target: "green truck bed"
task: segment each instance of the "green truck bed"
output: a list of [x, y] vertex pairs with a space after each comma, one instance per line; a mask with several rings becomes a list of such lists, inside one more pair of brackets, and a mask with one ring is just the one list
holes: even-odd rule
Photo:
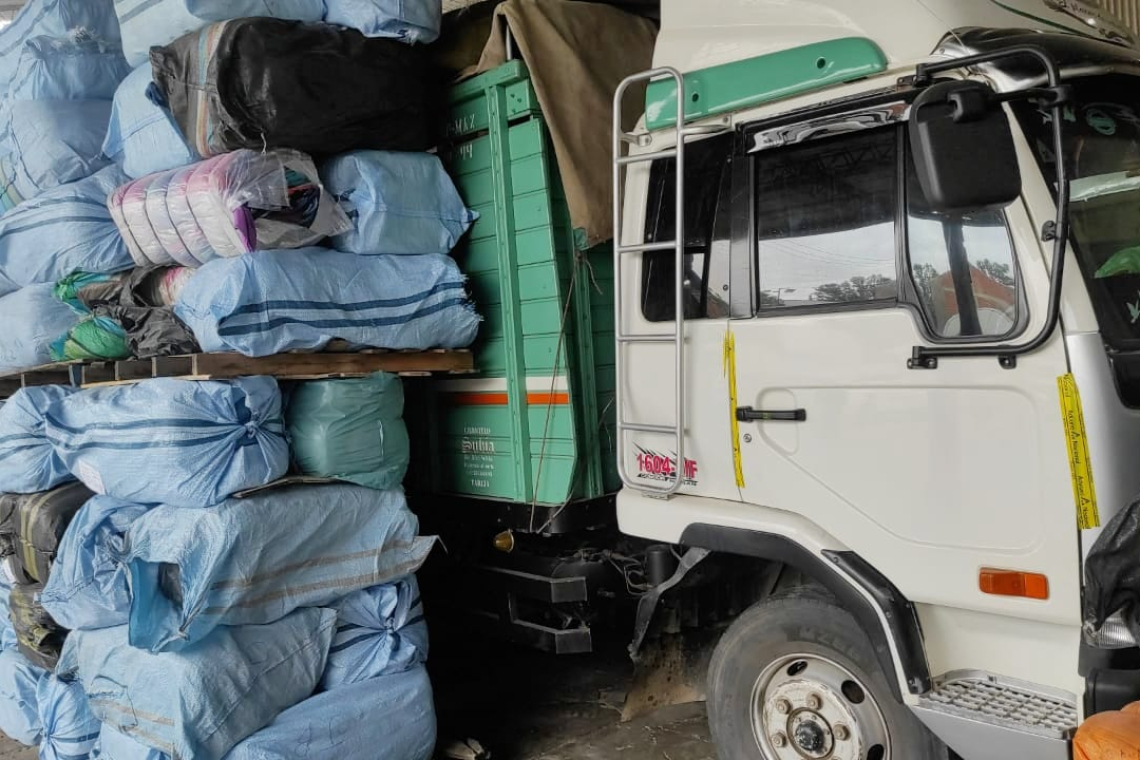
[[414, 488], [433, 494], [551, 507], [603, 497], [620, 487], [614, 463], [614, 340], [612, 250], [608, 245], [578, 252], [550, 136], [524, 63], [513, 61], [455, 86], [450, 95], [449, 142], [442, 155], [464, 200], [481, 216], [453, 256], [469, 277], [470, 291], [485, 321], [474, 349], [478, 375], [430, 383], [415, 417], [426, 421], [417, 433], [426, 452]]

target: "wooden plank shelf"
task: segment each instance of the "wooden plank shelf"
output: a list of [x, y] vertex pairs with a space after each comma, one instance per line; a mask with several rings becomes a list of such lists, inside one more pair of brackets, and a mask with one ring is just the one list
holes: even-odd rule
[[285, 380], [356, 378], [383, 371], [406, 377], [424, 377], [439, 374], [466, 374], [476, 372], [472, 352], [465, 350], [390, 351], [371, 349], [360, 352], [328, 351], [317, 353], [291, 353], [255, 358], [232, 353], [221, 353], [106, 361], [80, 362], [46, 365], [18, 373], [0, 376], [0, 398], [7, 398], [21, 388], [49, 384], [59, 384], [86, 387], [131, 383], [161, 377], [194, 380], [229, 379], [246, 376], [266, 375]]

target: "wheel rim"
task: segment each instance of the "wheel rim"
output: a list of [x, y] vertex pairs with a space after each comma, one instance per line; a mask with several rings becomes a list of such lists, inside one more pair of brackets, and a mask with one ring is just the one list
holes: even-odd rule
[[763, 671], [754, 685], [751, 702], [753, 733], [762, 756], [768, 760], [891, 760], [890, 738], [885, 719], [873, 695], [862, 681], [847, 669], [830, 659], [819, 655], [796, 654], [784, 657], [774, 662]]

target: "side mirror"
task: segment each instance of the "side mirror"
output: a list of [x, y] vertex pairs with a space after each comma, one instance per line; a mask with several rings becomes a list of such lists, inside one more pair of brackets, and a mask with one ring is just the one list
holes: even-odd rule
[[944, 213], [965, 213], [1008, 206], [1021, 194], [1021, 178], [1008, 118], [990, 87], [980, 82], [956, 81], [932, 85], [918, 96], [911, 107], [910, 128], [911, 153], [916, 165], [917, 175], [931, 210]]

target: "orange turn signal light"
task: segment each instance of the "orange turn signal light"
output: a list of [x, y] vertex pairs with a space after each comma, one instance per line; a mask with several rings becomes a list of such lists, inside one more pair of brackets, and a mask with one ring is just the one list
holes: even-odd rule
[[979, 588], [983, 593], [1002, 596], [1020, 597], [1039, 600], [1047, 600], [1049, 596], [1048, 580], [1045, 575], [1018, 571], [983, 568], [979, 574]]

